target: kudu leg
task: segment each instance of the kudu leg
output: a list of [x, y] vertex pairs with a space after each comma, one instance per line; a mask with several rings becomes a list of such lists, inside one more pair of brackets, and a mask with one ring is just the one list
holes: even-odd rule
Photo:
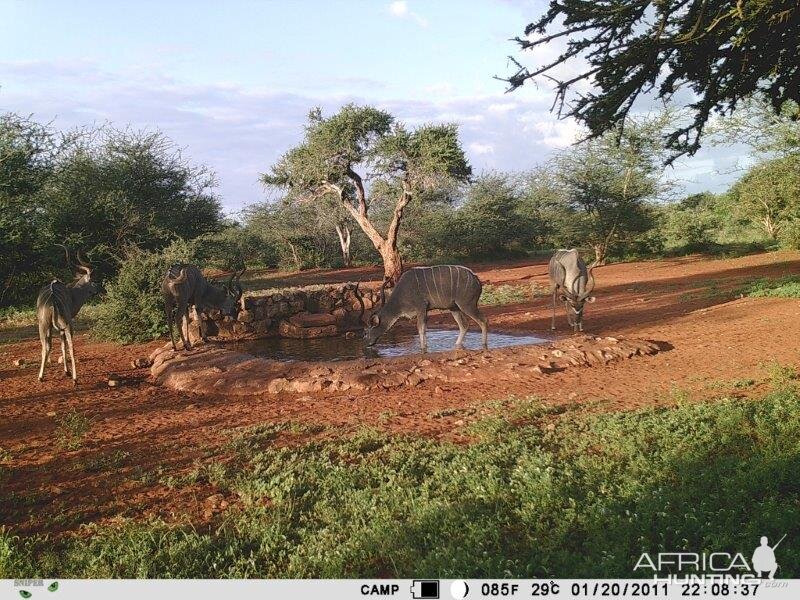
[[174, 317], [175, 319], [174, 310], [174, 306], [171, 302], [167, 301], [165, 303], [165, 313], [170, 335], [170, 338], [172, 345], [174, 351], [177, 351], [174, 334]]
[[455, 346], [457, 350], [463, 348], [463, 341], [466, 333], [468, 329], [468, 325], [462, 312], [458, 310], [452, 310], [451, 313], [459, 328], [459, 334]]
[[41, 349], [41, 362], [38, 377], [39, 382], [43, 381], [45, 366], [48, 360], [51, 347], [51, 333], [49, 323], [46, 327], [40, 324], [39, 329], [40, 340], [42, 348]]
[[72, 330], [72, 326], [68, 325], [65, 330], [65, 335], [68, 346], [71, 366], [72, 378], [74, 384], [77, 384], [77, 380], [76, 365], [74, 354], [74, 347]]
[[68, 376], [67, 348], [66, 341], [66, 335], [65, 331], [60, 331], [60, 336], [62, 356], [62, 364], [65, 377]]
[[191, 345], [188, 339], [189, 319], [188, 304], [183, 304], [178, 306], [177, 314], [178, 318], [178, 323], [177, 323], [181, 339], [185, 350], [191, 350]]
[[417, 316], [417, 323], [420, 342], [421, 353], [426, 353], [427, 351], [426, 329], [427, 325], [427, 312], [419, 312]]
[[556, 329], [555, 323], [556, 313], [556, 301], [558, 289], [557, 287], [553, 289], [552, 300], [552, 310], [551, 331]]
[[488, 321], [484, 315], [480, 311], [477, 307], [477, 305], [473, 306], [464, 305], [464, 306], [459, 305], [460, 310], [480, 326], [482, 333], [482, 344], [484, 349], [488, 348]]

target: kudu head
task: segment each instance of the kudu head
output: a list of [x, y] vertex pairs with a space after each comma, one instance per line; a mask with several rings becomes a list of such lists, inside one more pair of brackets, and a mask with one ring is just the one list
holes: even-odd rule
[[232, 273], [229, 279], [224, 285], [225, 297], [220, 306], [220, 311], [223, 316], [228, 316], [235, 317], [238, 313], [240, 306], [240, 301], [243, 294], [243, 289], [240, 283], [240, 279], [246, 268], [246, 266], [239, 271]]
[[99, 291], [97, 285], [92, 279], [93, 268], [83, 259], [80, 249], [76, 254], [77, 264], [72, 263], [67, 246], [59, 244], [64, 248], [67, 265], [75, 272], [75, 280], [67, 286], [74, 290], [80, 292], [84, 299], [88, 299]]
[[386, 314], [386, 289], [391, 286], [392, 281], [385, 278], [381, 288], [381, 301], [379, 309], [372, 312], [365, 324], [367, 328], [365, 334], [365, 344], [369, 347], [373, 346], [384, 333], [389, 329], [396, 319], [390, 315]]
[[592, 267], [588, 271], [586, 284], [583, 290], [576, 289], [575, 286], [580, 277], [580, 273], [574, 278], [569, 287], [564, 287], [560, 296], [560, 300], [564, 302], [569, 324], [573, 327], [574, 332], [583, 331], [583, 313], [586, 303], [594, 303], [595, 297], [591, 295], [595, 284]]

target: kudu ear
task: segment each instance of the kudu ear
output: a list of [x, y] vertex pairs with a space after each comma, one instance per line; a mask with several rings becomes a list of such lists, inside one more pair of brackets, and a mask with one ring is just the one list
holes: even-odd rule
[[562, 294], [559, 296], [560, 301], [565, 302], [569, 299], [568, 298], [566, 295]]
[[376, 313], [371, 316], [369, 320], [370, 326], [375, 327], [377, 327], [380, 323], [380, 318], [378, 314]]
[[585, 302], [592, 303], [594, 303], [596, 299], [596, 297], [592, 296], [587, 296], [589, 297], [585, 298]]

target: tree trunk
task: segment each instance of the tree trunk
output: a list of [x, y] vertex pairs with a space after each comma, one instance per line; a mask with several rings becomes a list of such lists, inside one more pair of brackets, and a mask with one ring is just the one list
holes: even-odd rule
[[339, 238], [343, 259], [344, 267], [351, 267], [351, 262], [350, 248], [351, 242], [351, 230], [347, 224], [336, 223], [335, 226]]
[[595, 244], [593, 247], [595, 254], [595, 258], [593, 266], [602, 266], [606, 264], [607, 256], [607, 246], [604, 242], [600, 244]]
[[770, 215], [765, 215], [763, 219], [764, 226], [767, 233], [770, 238], [774, 240], [777, 239], [778, 227], [772, 219]]
[[403, 188], [393, 212], [393, 216], [385, 238], [379, 233], [367, 215], [367, 205], [365, 192], [361, 178], [351, 170], [347, 174], [355, 185], [358, 202], [357, 208], [345, 199], [340, 188], [331, 185], [329, 188], [336, 191], [343, 206], [350, 214], [367, 236], [381, 255], [384, 265], [384, 277], [390, 281], [392, 285], [396, 283], [402, 273], [402, 260], [397, 248], [397, 238], [404, 209], [412, 197], [411, 186], [403, 180]]
[[290, 242], [287, 242], [291, 250], [292, 254], [296, 267], [296, 271], [301, 271], [301, 262], [295, 246], [295, 245]]
[[402, 259], [395, 245], [391, 244], [387, 241], [378, 249], [382, 258], [384, 266], [384, 279], [391, 281], [392, 285], [397, 282], [403, 271]]

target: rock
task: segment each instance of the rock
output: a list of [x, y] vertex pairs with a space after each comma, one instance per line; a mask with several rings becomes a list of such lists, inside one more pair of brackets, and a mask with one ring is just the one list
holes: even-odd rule
[[316, 379], [318, 380], [293, 380], [287, 388], [294, 392], [301, 393], [320, 392], [323, 387], [323, 380]]
[[25, 359], [20, 358], [13, 361], [13, 365], [16, 367], [21, 367], [25, 366], [26, 362]]
[[301, 313], [291, 317], [289, 320], [290, 323], [298, 327], [308, 328], [311, 327], [324, 327], [337, 324], [335, 315], [327, 313]]
[[564, 352], [558, 349], [553, 349], [552, 352], [553, 356], [557, 357], [561, 357], [564, 356]]
[[152, 361], [146, 358], [141, 357], [134, 359], [131, 363], [132, 368], [146, 368], [152, 365]]
[[50, 411], [46, 413], [46, 416], [51, 417], [55, 417], [57, 413], [54, 411]]
[[289, 383], [288, 379], [282, 377], [278, 377], [269, 381], [267, 388], [269, 393], [275, 394], [285, 390], [288, 383]]
[[108, 387], [112, 388], [121, 386], [122, 382], [122, 381], [118, 376], [111, 374], [108, 376], [107, 383]]
[[406, 380], [406, 384], [413, 387], [417, 386], [422, 383], [426, 379], [418, 373], [414, 372], [409, 375]]
[[440, 395], [444, 393], [444, 391], [440, 386], [436, 386], [434, 389], [434, 393], [438, 395]]

